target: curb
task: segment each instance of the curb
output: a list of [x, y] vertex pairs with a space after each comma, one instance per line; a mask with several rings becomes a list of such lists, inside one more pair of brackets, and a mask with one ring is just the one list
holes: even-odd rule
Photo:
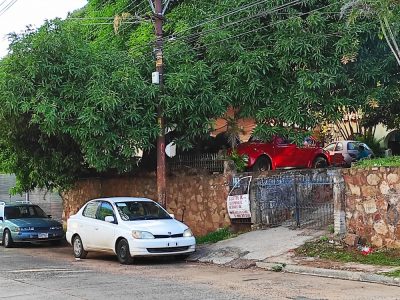
[[269, 271], [279, 271], [298, 274], [317, 276], [322, 277], [339, 279], [356, 281], [383, 284], [387, 285], [400, 286], [400, 278], [393, 278], [382, 275], [362, 272], [355, 272], [343, 270], [326, 269], [306, 266], [303, 266], [278, 263], [258, 262], [257, 261], [256, 266], [260, 268], [265, 269]]

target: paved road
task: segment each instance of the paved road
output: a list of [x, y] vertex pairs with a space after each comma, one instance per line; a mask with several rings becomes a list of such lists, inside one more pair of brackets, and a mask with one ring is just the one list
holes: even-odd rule
[[89, 254], [86, 260], [75, 260], [72, 256], [70, 247], [25, 246], [15, 249], [0, 248], [0, 299], [138, 299], [214, 299], [218, 300], [229, 299], [296, 299], [300, 300], [315, 299], [400, 299], [400, 288], [388, 286], [322, 278], [300, 275], [269, 272], [257, 269], [240, 270], [200, 264], [179, 262], [171, 259], [141, 260], [130, 266], [123, 266], [118, 263], [114, 256]]

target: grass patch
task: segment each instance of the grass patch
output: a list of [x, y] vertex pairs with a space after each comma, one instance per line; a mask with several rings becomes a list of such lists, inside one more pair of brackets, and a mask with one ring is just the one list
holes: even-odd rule
[[233, 233], [228, 229], [230, 228], [221, 228], [217, 230], [206, 235], [198, 237], [196, 237], [196, 240], [197, 244], [215, 243], [219, 241], [231, 238], [236, 236], [238, 235]]
[[353, 165], [353, 167], [357, 168], [378, 167], [400, 167], [400, 156], [390, 156], [392, 157], [387, 157], [371, 159], [365, 159], [358, 162]]
[[332, 244], [323, 239], [318, 241], [308, 242], [295, 250], [297, 255], [301, 256], [314, 257], [343, 262], [353, 262], [365, 264], [388, 266], [400, 266], [400, 250], [394, 249], [379, 249], [367, 255], [363, 255], [358, 249], [339, 244]]
[[391, 272], [383, 273], [382, 274], [386, 276], [397, 278], [400, 278], [400, 269], [398, 269], [396, 270]]

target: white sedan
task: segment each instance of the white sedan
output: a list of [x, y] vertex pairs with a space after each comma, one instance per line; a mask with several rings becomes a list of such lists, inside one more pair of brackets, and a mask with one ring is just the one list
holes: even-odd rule
[[84, 259], [89, 251], [101, 251], [112, 252], [116, 254], [120, 263], [129, 264], [133, 262], [133, 257], [146, 256], [178, 255], [184, 257], [195, 251], [196, 243], [191, 230], [184, 224], [176, 220], [156, 202], [145, 198], [116, 197], [95, 199], [88, 202], [74, 215], [70, 216], [67, 222], [66, 240], [73, 246], [74, 257]]

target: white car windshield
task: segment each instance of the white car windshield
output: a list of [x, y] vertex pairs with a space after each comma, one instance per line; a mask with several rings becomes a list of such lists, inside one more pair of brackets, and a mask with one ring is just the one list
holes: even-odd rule
[[119, 202], [115, 203], [116, 206], [122, 220], [127, 221], [145, 220], [166, 219], [173, 219], [162, 207], [157, 204], [153, 202], [147, 201], [127, 201], [125, 202]]

